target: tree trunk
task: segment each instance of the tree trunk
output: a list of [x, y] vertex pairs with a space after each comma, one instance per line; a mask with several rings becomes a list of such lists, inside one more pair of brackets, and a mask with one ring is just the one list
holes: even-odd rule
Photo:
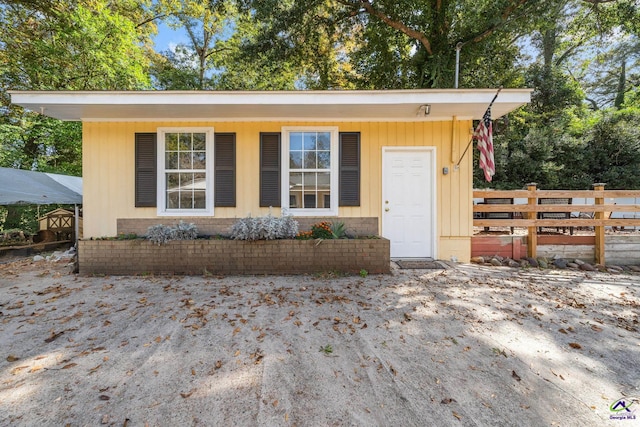
[[624, 56], [622, 59], [621, 70], [618, 83], [614, 105], [616, 109], [620, 109], [624, 103], [625, 96], [626, 74], [626, 59]]
[[7, 214], [5, 222], [3, 228], [4, 230], [15, 229], [21, 229], [22, 210], [16, 206], [6, 206], [7, 210]]

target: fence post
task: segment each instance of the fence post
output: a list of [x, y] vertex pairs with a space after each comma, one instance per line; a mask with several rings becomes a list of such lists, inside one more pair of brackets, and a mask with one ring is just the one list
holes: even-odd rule
[[[536, 258], [537, 254], [537, 227], [534, 225], [528, 227], [528, 236], [527, 241], [528, 251], [528, 256], [532, 258]], [[529, 210], [528, 215], [528, 219], [532, 220], [536, 219], [537, 213], [535, 210], [535, 206], [537, 203], [536, 187], [536, 183], [531, 183], [527, 184], [527, 190], [534, 194], [529, 196], [528, 200]]]
[[[605, 227], [604, 222], [605, 214], [601, 211], [595, 211], [595, 219], [603, 221], [598, 225], [594, 225], [595, 237], [595, 246], [594, 250], [595, 260], [597, 264], [605, 265]], [[593, 185], [594, 191], [604, 191], [605, 183], [595, 183]], [[595, 201], [595, 205], [604, 205], [605, 199], [603, 194], [601, 197], [594, 197]]]

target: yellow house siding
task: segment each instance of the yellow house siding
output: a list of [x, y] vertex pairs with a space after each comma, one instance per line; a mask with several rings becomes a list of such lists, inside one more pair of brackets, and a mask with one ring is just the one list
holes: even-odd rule
[[[216, 132], [236, 132], [236, 172], [237, 206], [233, 208], [215, 208], [214, 216], [222, 218], [243, 217], [250, 213], [255, 216], [267, 213], [269, 209], [258, 207], [259, 179], [259, 132], [280, 132], [283, 126], [337, 126], [341, 132], [352, 131], [361, 133], [361, 207], [340, 207], [338, 216], [351, 217], [380, 217], [382, 206], [382, 183], [381, 178], [382, 146], [428, 146], [436, 148], [437, 164], [434, 174], [436, 179], [437, 221], [435, 233], [438, 237], [438, 257], [445, 260], [454, 256], [463, 261], [468, 260], [470, 249], [469, 239], [472, 233], [472, 153], [468, 152], [458, 170], [454, 170], [452, 147], [461, 154], [469, 141], [471, 120], [451, 122], [351, 122], [331, 123], [277, 122], [85, 122], [83, 126], [84, 230], [86, 238], [116, 235], [116, 218], [156, 218], [156, 208], [134, 208], [134, 133], [139, 132], [156, 132], [158, 127], [213, 127]], [[170, 223], [174, 218], [160, 217], [158, 223]], [[443, 176], [442, 167], [449, 167], [449, 174]]]

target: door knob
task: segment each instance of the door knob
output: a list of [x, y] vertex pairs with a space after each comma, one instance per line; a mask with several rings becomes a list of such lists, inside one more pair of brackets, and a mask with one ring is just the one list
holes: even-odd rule
[[390, 210], [387, 206], [387, 208], [385, 208], [385, 212], [388, 212]]

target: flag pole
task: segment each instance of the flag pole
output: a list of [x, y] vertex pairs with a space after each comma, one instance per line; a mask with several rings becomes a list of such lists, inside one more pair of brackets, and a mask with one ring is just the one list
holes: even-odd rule
[[[457, 169], [465, 156], [472, 143], [474, 139], [474, 136], [472, 136], [465, 150], [457, 163], [456, 162], [455, 168]], [[503, 86], [500, 86], [497, 91], [486, 110], [490, 109], [497, 98], [500, 92], [503, 88]]]

